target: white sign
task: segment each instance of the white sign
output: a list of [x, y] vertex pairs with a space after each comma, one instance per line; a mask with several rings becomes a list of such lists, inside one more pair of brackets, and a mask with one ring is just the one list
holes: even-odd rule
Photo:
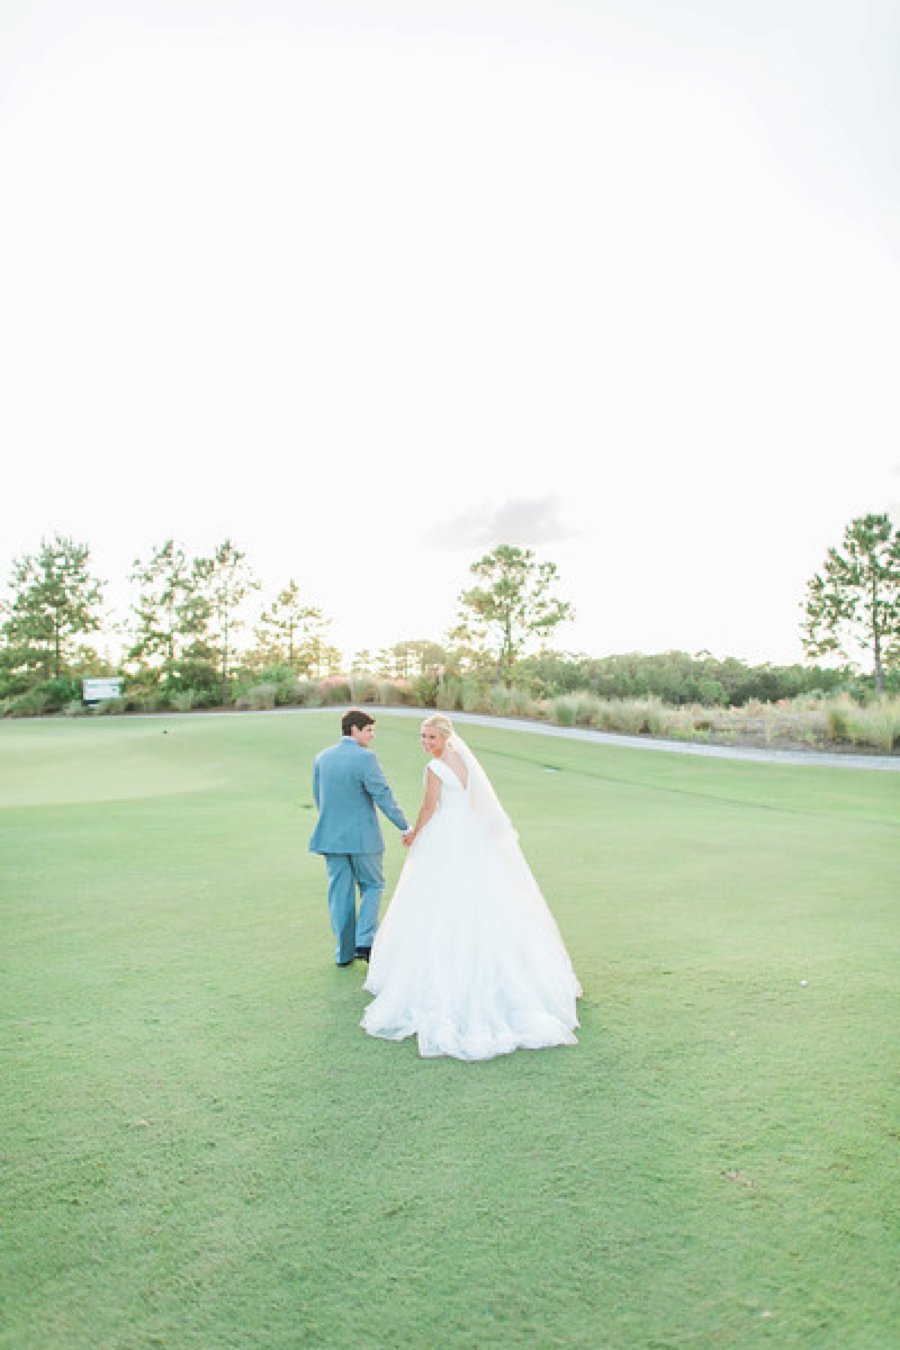
[[84, 702], [89, 703], [120, 697], [122, 693], [124, 682], [122, 677], [113, 677], [109, 678], [91, 678], [82, 680], [82, 697]]

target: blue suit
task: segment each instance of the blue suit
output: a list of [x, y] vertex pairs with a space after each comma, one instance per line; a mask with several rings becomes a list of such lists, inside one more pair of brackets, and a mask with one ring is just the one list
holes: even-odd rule
[[[318, 754], [313, 766], [313, 795], [320, 815], [309, 843], [309, 851], [325, 855], [328, 877], [328, 902], [331, 925], [337, 942], [336, 959], [340, 965], [351, 961], [357, 948], [371, 947], [377, 929], [380, 904], [384, 886], [383, 863], [384, 842], [375, 807], [403, 832], [410, 828], [406, 818], [396, 802], [374, 752], [345, 735], [338, 744]], [[358, 919], [356, 911], [356, 890], [360, 896]]]

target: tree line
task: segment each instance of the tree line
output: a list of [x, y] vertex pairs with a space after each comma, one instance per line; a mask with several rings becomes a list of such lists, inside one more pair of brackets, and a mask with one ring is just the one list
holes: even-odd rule
[[612, 699], [654, 694], [668, 703], [743, 704], [752, 699], [770, 701], [841, 688], [863, 688], [851, 654], [863, 649], [871, 661], [871, 682], [879, 692], [900, 682], [900, 535], [886, 515], [856, 518], [808, 584], [801, 637], [808, 657], [842, 656], [844, 666], [751, 666], [734, 658], [717, 659], [708, 653], [625, 654], [601, 658], [555, 652], [549, 643], [560, 624], [573, 617], [573, 606], [559, 595], [559, 573], [554, 563], [538, 560], [532, 550], [501, 544], [470, 565], [471, 584], [459, 593], [457, 622], [443, 640], [409, 639], [375, 653], [357, 652], [352, 672], [341, 671], [342, 657], [329, 638], [330, 622], [293, 577], [265, 605], [248, 633], [247, 603], [261, 588], [244, 552], [228, 538], [208, 556], [192, 557], [171, 538], [134, 562], [130, 575], [132, 597], [127, 618], [117, 626], [121, 657], [104, 656], [92, 642], [104, 633], [104, 583], [93, 574], [89, 546], [59, 534], [41, 541], [38, 551], [14, 560], [6, 599], [0, 602], [3, 644], [0, 650], [0, 712], [8, 714], [56, 711], [80, 700], [80, 679], [94, 675], [125, 674], [131, 707], [230, 706], [249, 689], [266, 683], [281, 691], [279, 701], [303, 701], [303, 689], [328, 681], [343, 694], [346, 675], [394, 681], [397, 697], [429, 704], [449, 676], [523, 689], [536, 698], [584, 690]]

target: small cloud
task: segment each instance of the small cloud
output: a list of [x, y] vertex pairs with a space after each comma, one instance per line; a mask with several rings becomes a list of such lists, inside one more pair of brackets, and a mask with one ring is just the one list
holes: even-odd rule
[[551, 495], [531, 498], [513, 498], [499, 505], [484, 504], [435, 527], [424, 539], [425, 543], [437, 548], [467, 549], [485, 547], [491, 548], [504, 544], [526, 547], [548, 544], [575, 537], [579, 532], [566, 524], [561, 518], [559, 499]]

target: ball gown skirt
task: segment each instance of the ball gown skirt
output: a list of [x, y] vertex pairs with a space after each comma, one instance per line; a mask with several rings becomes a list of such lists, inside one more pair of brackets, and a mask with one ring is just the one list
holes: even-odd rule
[[557, 926], [522, 853], [513, 829], [495, 833], [470, 807], [466, 791], [451, 770], [439, 763], [436, 770], [442, 782], [440, 805], [411, 848], [392, 899], [373, 946], [365, 988], [376, 996], [363, 1013], [362, 1026], [371, 1035], [397, 1041], [416, 1034], [421, 1056], [450, 1056], [464, 1060], [484, 1060], [522, 1048], [536, 1049], [575, 1043], [576, 1000], [582, 992]]

